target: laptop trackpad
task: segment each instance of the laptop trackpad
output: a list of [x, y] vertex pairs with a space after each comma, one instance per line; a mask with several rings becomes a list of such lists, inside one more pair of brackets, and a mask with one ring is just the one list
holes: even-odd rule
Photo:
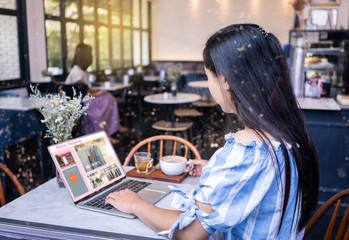
[[162, 198], [162, 197], [167, 194], [165, 192], [149, 190], [148, 189], [144, 189], [138, 193], [139, 197], [144, 200], [152, 204], [153, 204]]

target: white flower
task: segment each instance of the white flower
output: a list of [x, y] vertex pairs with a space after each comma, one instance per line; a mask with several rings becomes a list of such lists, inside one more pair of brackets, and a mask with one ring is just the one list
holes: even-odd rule
[[37, 87], [30, 85], [31, 90], [35, 94], [30, 94], [30, 99], [33, 104], [37, 109], [43, 116], [45, 118], [41, 122], [46, 124], [48, 128], [46, 132], [45, 138], [52, 137], [55, 143], [62, 142], [71, 138], [72, 129], [80, 117], [85, 113], [89, 106], [89, 104], [83, 105], [82, 103], [94, 98], [94, 97], [88, 95], [83, 98], [81, 91], [77, 97], [76, 95], [76, 91], [73, 86], [73, 98], [66, 96], [65, 92], [60, 93], [56, 95], [50, 94], [43, 96], [41, 94]]

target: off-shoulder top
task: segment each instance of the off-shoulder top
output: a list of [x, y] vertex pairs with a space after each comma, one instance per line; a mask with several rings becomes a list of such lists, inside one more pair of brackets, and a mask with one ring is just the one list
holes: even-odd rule
[[[284, 156], [281, 147], [281, 143], [272, 141], [266, 143], [253, 141], [247, 145], [236, 140], [231, 132], [225, 136], [226, 144], [213, 155], [204, 168], [197, 187], [188, 195], [177, 188], [171, 188], [175, 193], [171, 206], [185, 211], [173, 225], [170, 230], [161, 232], [158, 234], [167, 234], [171, 239], [175, 228], [182, 229], [189, 225], [196, 217], [207, 232], [222, 239], [302, 239], [304, 230], [298, 232], [297, 227], [300, 216], [300, 198], [296, 206], [297, 194], [298, 175], [291, 144], [284, 143], [288, 151], [291, 164], [291, 183], [289, 199], [282, 225], [279, 233], [279, 223], [281, 218], [285, 180]], [[212, 214], [207, 214], [195, 205], [195, 201], [211, 205], [213, 210]], [[279, 161], [279, 166], [270, 153], [274, 149]]]

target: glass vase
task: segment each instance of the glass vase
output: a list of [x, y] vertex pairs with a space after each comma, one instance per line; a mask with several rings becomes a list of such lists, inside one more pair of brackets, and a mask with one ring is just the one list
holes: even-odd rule
[[[58, 169], [57, 171], [57, 166], [55, 166], [56, 170], [55, 169], [56, 175], [56, 181], [59, 187], [61, 188], [65, 188], [65, 187], [62, 177], [60, 175]], [[51, 145], [55, 144], [53, 140], [51, 139], [50, 141]], [[64, 141], [59, 141], [62, 142]]]
[[65, 188], [65, 186], [63, 180], [60, 175], [57, 169], [56, 171], [56, 179], [57, 183], [60, 188]]
[[171, 88], [171, 92], [173, 97], [176, 97], [177, 95], [177, 86], [176, 85], [172, 85]]

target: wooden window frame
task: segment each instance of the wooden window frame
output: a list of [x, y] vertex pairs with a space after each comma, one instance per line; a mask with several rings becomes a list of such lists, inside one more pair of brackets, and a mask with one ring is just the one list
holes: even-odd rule
[[[125, 70], [124, 61], [124, 53], [123, 48], [124, 44], [123, 35], [124, 30], [131, 30], [131, 67], [134, 67], [133, 50], [133, 31], [138, 29], [141, 33], [146, 31], [148, 33], [149, 65], [151, 61], [151, 2], [147, 1], [148, 20], [148, 29], [143, 28], [142, 22], [143, 20], [141, 15], [142, 7], [142, 0], [139, 0], [140, 27], [133, 27], [133, 1], [129, 0], [131, 5], [131, 22], [130, 26], [123, 26], [122, 7], [122, 0], [119, 1], [120, 20], [120, 24], [111, 24], [111, 5], [108, 3], [108, 23], [104, 23], [98, 22], [97, 8], [98, 4], [96, 0], [94, 2], [94, 21], [83, 20], [82, 11], [82, 0], [77, 0], [78, 10], [78, 19], [65, 18], [65, 0], [59, 0], [60, 16], [56, 16], [45, 14], [45, 21], [48, 20], [59, 21], [61, 28], [61, 55], [63, 70], [63, 74], [55, 77], [63, 80], [68, 74], [66, 63], [67, 61], [67, 54], [66, 29], [65, 27], [67, 22], [73, 22], [78, 23], [80, 31], [79, 38], [80, 42], [82, 42], [84, 38], [84, 25], [93, 25], [95, 28], [95, 49], [93, 49], [94, 61], [96, 61], [96, 74], [101, 73], [105, 70], [100, 68], [98, 30], [100, 26], [104, 26], [108, 28], [109, 60], [109, 65], [112, 66], [113, 57], [112, 48], [113, 50], [112, 29], [116, 28], [120, 29], [120, 42], [121, 50], [120, 48], [121, 58], [121, 68], [115, 68], [112, 70]], [[143, 45], [141, 36], [140, 43], [140, 58], [142, 63]], [[47, 42], [47, 35], [46, 40]]]

